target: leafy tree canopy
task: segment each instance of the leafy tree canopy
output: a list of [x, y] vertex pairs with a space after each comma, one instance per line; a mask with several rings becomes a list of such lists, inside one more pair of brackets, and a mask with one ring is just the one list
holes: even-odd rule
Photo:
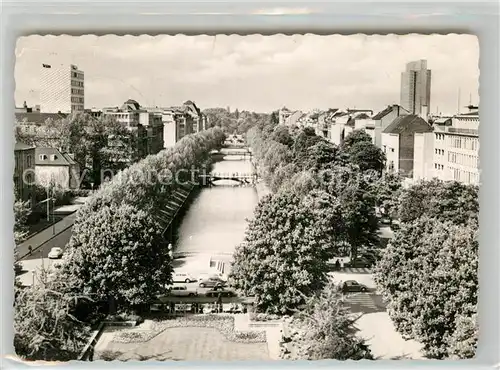
[[345, 151], [349, 151], [354, 144], [362, 142], [372, 143], [372, 139], [370, 135], [364, 130], [354, 130], [344, 139], [343, 146], [342, 146]]
[[[457, 320], [458, 316], [473, 317], [477, 309], [478, 275], [478, 230], [476, 221], [471, 220], [465, 225], [456, 225], [448, 221], [442, 222], [425, 216], [415, 221], [404, 225], [396, 233], [394, 240], [390, 242], [377, 267], [375, 277], [377, 283], [389, 301], [388, 311], [396, 327], [401, 333], [422, 343], [427, 357], [440, 359], [450, 357], [458, 352], [469, 353], [457, 349], [456, 342], [457, 338], [463, 338], [463, 332], [454, 334], [458, 328]], [[450, 346], [451, 341], [455, 343], [453, 351]]]
[[478, 190], [478, 186], [464, 184], [454, 181], [443, 182], [443, 181], [436, 179], [428, 181], [421, 181], [405, 190], [401, 193], [399, 208], [399, 217], [402, 222], [411, 222], [425, 215], [435, 218], [442, 221], [451, 221], [455, 224], [465, 224], [471, 219], [477, 220], [479, 212]]
[[255, 295], [257, 308], [261, 311], [272, 313], [286, 313], [304, 302], [303, 296], [309, 296], [323, 288], [328, 270], [327, 262], [332, 256], [335, 235], [340, 223], [339, 208], [326, 192], [314, 192], [302, 199], [291, 192], [281, 192], [276, 195], [264, 198], [256, 208], [254, 219], [250, 221], [243, 244], [238, 247], [235, 253], [231, 279], [235, 287], [241, 290], [247, 295]]
[[374, 170], [381, 173], [385, 166], [385, 162], [386, 158], [384, 154], [381, 149], [376, 146], [370, 141], [361, 140], [363, 141], [354, 141], [351, 145], [347, 146], [347, 156], [352, 164], [357, 165], [361, 171]]
[[292, 356], [291, 360], [322, 360], [326, 359], [343, 360], [352, 360], [373, 359], [370, 349], [363, 339], [358, 337], [354, 319], [348, 309], [344, 306], [339, 287], [330, 282], [321, 292], [311, 297], [307, 297], [304, 307], [293, 318], [289, 326], [292, 333], [292, 344], [295, 350]]
[[78, 294], [68, 294], [67, 282], [62, 279], [51, 279], [46, 277], [46, 272], [42, 272], [41, 278], [44, 282], [36, 286], [21, 288], [16, 288], [14, 319], [14, 345], [16, 354], [22, 358], [31, 360], [64, 361], [74, 360], [79, 354], [85, 345], [90, 335], [90, 329], [88, 325], [78, 320], [74, 315], [74, 310], [80, 302], [90, 300]]
[[82, 292], [95, 298], [103, 300], [113, 297], [119, 302], [127, 306], [140, 304], [148, 302], [164, 290], [165, 285], [171, 282], [172, 267], [166, 243], [162, 235], [162, 229], [146, 212], [138, 210], [128, 205], [119, 206], [105, 206], [91, 213], [74, 225], [74, 231], [68, 247], [62, 272], [62, 278], [70, 282], [75, 292]]

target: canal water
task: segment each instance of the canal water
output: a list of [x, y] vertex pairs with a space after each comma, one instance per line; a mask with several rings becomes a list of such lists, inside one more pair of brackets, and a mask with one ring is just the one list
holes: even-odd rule
[[[241, 186], [234, 181], [218, 180], [214, 186], [202, 188], [187, 210], [182, 220], [178, 233], [176, 252], [192, 252], [205, 254], [198, 257], [188, 258], [191, 266], [183, 266], [183, 270], [187, 269], [194, 273], [201, 272], [199, 266], [194, 267], [193, 263], [208, 267], [207, 258], [229, 261], [236, 246], [242, 242], [247, 225], [247, 219], [253, 217], [253, 212], [258, 202], [258, 198], [255, 188], [251, 186]], [[233, 155], [229, 155], [214, 164], [212, 172], [217, 173], [252, 173], [252, 165], [249, 159]]]

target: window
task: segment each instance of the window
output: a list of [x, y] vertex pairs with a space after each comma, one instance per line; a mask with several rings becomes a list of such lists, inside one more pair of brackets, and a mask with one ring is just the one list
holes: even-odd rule
[[46, 158], [48, 158], [46, 154], [40, 154], [39, 156], [39, 160], [43, 161], [46, 160], [48, 159]]
[[58, 158], [57, 155], [53, 154], [50, 156], [50, 160], [53, 161], [57, 159]]
[[28, 168], [32, 167], [32, 159], [31, 155], [27, 155], [26, 159], [27, 165]]

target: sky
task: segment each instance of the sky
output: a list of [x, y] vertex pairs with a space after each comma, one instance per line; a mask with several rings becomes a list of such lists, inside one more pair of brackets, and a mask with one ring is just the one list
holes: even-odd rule
[[381, 35], [321, 36], [308, 34], [294, 36], [276, 35], [160, 36], [30, 36], [19, 38], [16, 46], [15, 91], [16, 106], [21, 106], [25, 100], [29, 107], [39, 103], [41, 64], [75, 64], [85, 73], [85, 108], [119, 106], [129, 98], [137, 100], [141, 105], [167, 107], [181, 104], [188, 99], [194, 101], [201, 109], [219, 107], [260, 112], [270, 112], [285, 106], [290, 109], [307, 111], [312, 109], [349, 108], [380, 110], [390, 104], [399, 104], [401, 74], [407, 62], [426, 58], [428, 67], [432, 72], [430, 112], [456, 113], [460, 94], [460, 106], [479, 103], [479, 46], [477, 38], [471, 35]]

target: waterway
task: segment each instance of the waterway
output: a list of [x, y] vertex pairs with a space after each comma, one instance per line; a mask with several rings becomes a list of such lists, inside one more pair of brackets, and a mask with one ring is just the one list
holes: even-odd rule
[[[208, 259], [224, 260], [229, 262], [236, 246], [243, 241], [248, 219], [253, 217], [253, 213], [258, 201], [257, 193], [253, 186], [242, 186], [232, 181], [221, 180], [216, 182], [214, 186], [202, 188], [187, 210], [178, 229], [178, 238], [176, 242], [176, 252], [191, 252], [200, 253], [199, 257], [188, 257], [180, 269], [193, 274], [203, 272], [209, 267]], [[250, 159], [231, 155], [214, 164], [212, 171], [216, 173], [252, 173], [252, 165]]]

